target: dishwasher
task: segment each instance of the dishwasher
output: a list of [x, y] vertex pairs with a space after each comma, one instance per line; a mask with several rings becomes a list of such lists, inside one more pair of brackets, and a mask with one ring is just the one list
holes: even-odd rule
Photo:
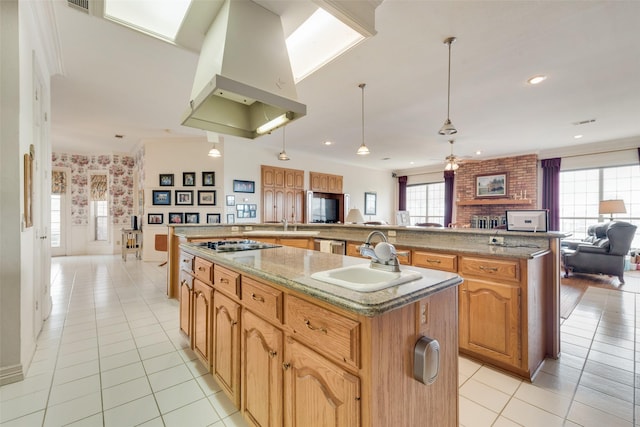
[[315, 238], [314, 241], [314, 250], [322, 252], [342, 255], [346, 254], [346, 241], [327, 239], [319, 239]]

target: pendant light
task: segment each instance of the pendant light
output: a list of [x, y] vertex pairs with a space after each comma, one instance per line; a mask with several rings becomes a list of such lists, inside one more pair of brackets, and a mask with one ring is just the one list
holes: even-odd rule
[[216, 141], [223, 142], [223, 137], [216, 134], [212, 132], [207, 131], [206, 133], [208, 142], [212, 142], [213, 144], [212, 148], [209, 150], [208, 155], [209, 156], [214, 158], [218, 158], [222, 156], [222, 155], [218, 148], [217, 150]]
[[357, 152], [358, 155], [366, 155], [370, 154], [370, 150], [368, 148], [365, 144], [364, 139], [364, 89], [366, 85], [365, 83], [362, 83], [357, 86], [360, 87], [362, 91], [362, 140], [361, 144], [358, 149]]
[[443, 41], [448, 45], [449, 54], [448, 67], [448, 83], [447, 106], [447, 118], [444, 124], [438, 133], [441, 135], [452, 135], [457, 133], [457, 130], [450, 120], [450, 93], [451, 71], [451, 45], [456, 41], [456, 37], [449, 37]]
[[283, 134], [283, 143], [282, 150], [279, 154], [278, 156], [278, 160], [282, 161], [286, 161], [290, 160], [290, 159], [285, 150], [285, 129], [283, 126], [282, 130]]
[[453, 146], [454, 140], [450, 138], [449, 142], [451, 145], [451, 154], [445, 158], [447, 162], [445, 166], [445, 171], [455, 171], [459, 168], [459, 164], [457, 162], [457, 158], [454, 156], [453, 151]]

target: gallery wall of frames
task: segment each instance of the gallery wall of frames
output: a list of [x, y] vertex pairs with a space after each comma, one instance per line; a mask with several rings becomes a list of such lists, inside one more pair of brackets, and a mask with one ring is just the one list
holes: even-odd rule
[[[218, 199], [218, 193], [222, 191], [216, 187], [216, 176], [215, 171], [192, 171], [180, 174], [168, 173], [159, 174], [157, 187], [151, 190], [151, 203], [147, 205], [149, 212], [143, 213], [140, 206], [139, 214], [144, 214], [147, 225], [184, 224], [214, 224], [221, 223], [222, 205]], [[140, 195], [139, 200], [144, 200], [144, 195]]]

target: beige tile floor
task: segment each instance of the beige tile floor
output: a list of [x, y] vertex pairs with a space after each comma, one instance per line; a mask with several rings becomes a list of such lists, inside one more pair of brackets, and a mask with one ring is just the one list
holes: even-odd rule
[[[0, 387], [0, 425], [5, 426], [199, 426], [236, 427], [247, 425], [197, 360], [178, 331], [178, 304], [164, 296], [166, 269], [153, 263], [130, 260], [123, 263], [120, 256], [55, 257], [52, 261], [53, 310], [40, 335], [33, 361], [24, 381]], [[460, 425], [467, 427], [494, 426], [633, 426], [640, 414], [636, 401], [636, 387], [640, 387], [639, 365], [640, 353], [636, 346], [638, 300], [633, 292], [590, 287], [578, 306], [562, 326], [562, 357], [557, 360], [547, 360], [533, 383], [525, 382], [468, 359], [460, 357]], [[640, 277], [627, 277], [627, 282], [640, 283]]]

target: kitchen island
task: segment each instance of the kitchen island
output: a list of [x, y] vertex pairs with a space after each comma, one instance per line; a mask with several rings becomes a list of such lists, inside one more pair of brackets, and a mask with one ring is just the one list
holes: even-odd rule
[[[560, 278], [560, 239], [567, 235], [557, 232], [533, 233], [498, 230], [411, 227], [326, 224], [290, 224], [286, 232], [280, 224], [251, 224], [247, 225], [197, 225], [169, 226], [169, 267], [167, 281], [167, 294], [173, 298], [178, 298], [180, 243], [227, 239], [249, 239], [311, 249], [318, 246], [320, 240], [334, 240], [342, 243], [347, 255], [359, 257], [358, 248], [373, 230], [383, 231], [404, 255], [397, 257], [402, 264], [458, 273], [465, 281], [459, 288], [459, 349], [461, 353], [529, 380], [533, 379], [546, 357], [557, 358], [560, 352], [560, 323], [559, 300]], [[502, 243], [496, 246], [488, 243], [496, 238]]]
[[[217, 252], [197, 243], [180, 244], [180, 282], [181, 330], [191, 337], [193, 349], [250, 425], [332, 426], [458, 426], [457, 307], [457, 286], [462, 282], [458, 274], [414, 267], [405, 267], [419, 272], [423, 278], [400, 285], [372, 292], [360, 292], [312, 279], [313, 273], [368, 262], [357, 258], [285, 246], [267, 249], [232, 252]], [[429, 385], [414, 379], [414, 349], [422, 336], [439, 341], [439, 373]]]

